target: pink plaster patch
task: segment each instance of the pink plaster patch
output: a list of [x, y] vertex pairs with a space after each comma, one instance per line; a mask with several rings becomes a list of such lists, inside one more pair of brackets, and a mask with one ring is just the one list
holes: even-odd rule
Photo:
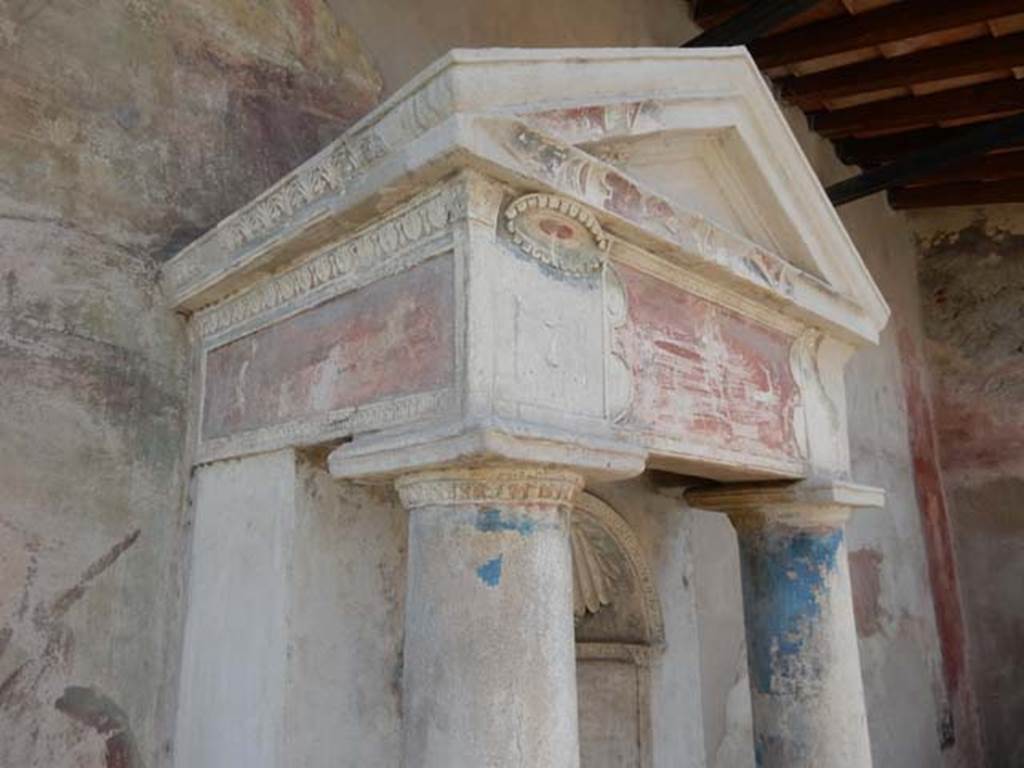
[[211, 351], [207, 357], [203, 437], [213, 438], [397, 396], [435, 390], [451, 382], [454, 374], [454, 320], [452, 263], [449, 257], [434, 260], [334, 299]]
[[701, 440], [714, 446], [771, 458], [793, 459], [801, 457], [792, 418], [798, 401], [798, 390], [789, 365], [790, 337], [631, 268], [616, 266], [628, 294], [629, 321], [617, 331], [616, 342], [634, 377], [634, 399], [625, 424], [671, 437]]

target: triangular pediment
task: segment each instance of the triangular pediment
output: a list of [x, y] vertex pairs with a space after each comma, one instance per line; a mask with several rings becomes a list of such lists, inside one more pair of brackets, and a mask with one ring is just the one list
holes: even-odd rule
[[[167, 266], [167, 288], [177, 306], [191, 310], [215, 300], [250, 275], [344, 230], [355, 228], [372, 213], [409, 198], [448, 173], [471, 166], [519, 188], [553, 192], [590, 206], [606, 230], [653, 252], [675, 252], [677, 262], [813, 318], [853, 340], [875, 341], [888, 319], [889, 310], [746, 49], [497, 49], [453, 51], [426, 69], [319, 154], [206, 235]], [[635, 216], [616, 209], [610, 178], [644, 200], [645, 209]], [[661, 222], [649, 211], [667, 211]]]
[[[499, 60], [520, 79], [536, 83], [526, 104], [514, 105], [514, 93], [505, 89], [506, 101], [491, 108], [500, 113], [515, 112], [548, 133], [607, 162], [647, 188], [729, 232], [746, 239], [821, 282], [844, 302], [857, 304], [865, 321], [854, 333], [873, 338], [886, 323], [890, 311], [753, 61], [744, 48], [689, 50], [640, 49], [576, 51], [568, 58], [569, 51], [466, 51], [469, 61]], [[586, 76], [583, 67], [608, 71]]]

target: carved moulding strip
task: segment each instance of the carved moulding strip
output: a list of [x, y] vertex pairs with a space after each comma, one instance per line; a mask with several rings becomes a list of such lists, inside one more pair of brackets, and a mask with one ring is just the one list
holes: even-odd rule
[[426, 246], [447, 233], [454, 222], [466, 215], [465, 189], [454, 182], [441, 190], [422, 195], [384, 219], [348, 238], [319, 250], [295, 266], [209, 308], [197, 313], [196, 322], [201, 337], [220, 343], [238, 335], [237, 330], [252, 331], [252, 321], [259, 319], [281, 319], [280, 307], [305, 308], [307, 297], [335, 296], [405, 270], [444, 249], [444, 244], [430, 249]]
[[455, 411], [457, 396], [454, 390], [447, 388], [440, 390], [385, 400], [317, 415], [281, 424], [264, 427], [223, 437], [203, 440], [197, 452], [196, 463], [204, 463], [292, 446], [304, 446], [331, 442], [361, 431], [376, 430], [398, 425], [404, 426], [414, 421], [440, 417]]
[[561, 272], [572, 275], [584, 275], [598, 272], [603, 264], [603, 253], [608, 250], [610, 241], [592, 212], [575, 202], [560, 196], [540, 193], [530, 193], [510, 202], [504, 213], [506, 229], [517, 247], [527, 255]]
[[216, 227], [187, 248], [163, 268], [171, 291], [175, 296], [206, 274], [213, 275], [221, 265], [231, 263], [236, 253], [245, 246], [272, 233], [275, 229], [331, 195], [341, 193], [371, 165], [386, 155], [388, 147], [372, 128], [362, 133], [336, 141], [249, 203], [227, 218]]
[[568, 506], [582, 487], [583, 477], [570, 471], [537, 467], [499, 466], [463, 467], [425, 471], [403, 476], [396, 480], [396, 487], [405, 508], [411, 511], [424, 506], [475, 505], [492, 503], [513, 504], [539, 504]]
[[782, 258], [742, 236], [722, 228], [702, 215], [675, 205], [665, 198], [643, 187], [612, 166], [576, 147], [569, 146], [518, 121], [481, 118], [482, 128], [490, 131], [507, 151], [534, 175], [562, 191], [670, 241], [683, 251], [686, 266], [696, 270], [712, 265], [786, 297], [793, 297], [795, 279], [811, 277]]
[[622, 281], [610, 260], [605, 263], [603, 274], [604, 278], [605, 346], [605, 417], [613, 422], [617, 422], [628, 416], [634, 397], [634, 390], [632, 373], [626, 361], [614, 344], [615, 331], [623, 327], [629, 319], [629, 309], [628, 296]]

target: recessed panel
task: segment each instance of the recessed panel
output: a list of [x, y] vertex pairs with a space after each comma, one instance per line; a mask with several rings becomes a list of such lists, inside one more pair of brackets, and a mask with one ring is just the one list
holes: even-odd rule
[[686, 444], [701, 454], [723, 450], [758, 458], [789, 461], [800, 459], [795, 423], [799, 394], [789, 363], [791, 337], [633, 268], [616, 266], [627, 296], [628, 320], [615, 330], [616, 353], [622, 356], [632, 375], [633, 399], [621, 424], [665, 440]]
[[207, 356], [202, 435], [211, 439], [397, 397], [436, 390], [452, 383], [455, 367], [452, 256], [446, 255], [343, 295], [211, 351]]

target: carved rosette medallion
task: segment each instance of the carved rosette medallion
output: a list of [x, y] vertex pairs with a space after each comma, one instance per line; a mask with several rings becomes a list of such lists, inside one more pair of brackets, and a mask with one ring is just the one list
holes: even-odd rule
[[603, 254], [608, 250], [610, 241], [594, 215], [590, 211], [576, 203], [559, 196], [535, 193], [523, 196], [513, 201], [505, 211], [506, 228], [513, 242], [522, 252], [563, 273], [581, 276], [599, 272], [604, 262]]

